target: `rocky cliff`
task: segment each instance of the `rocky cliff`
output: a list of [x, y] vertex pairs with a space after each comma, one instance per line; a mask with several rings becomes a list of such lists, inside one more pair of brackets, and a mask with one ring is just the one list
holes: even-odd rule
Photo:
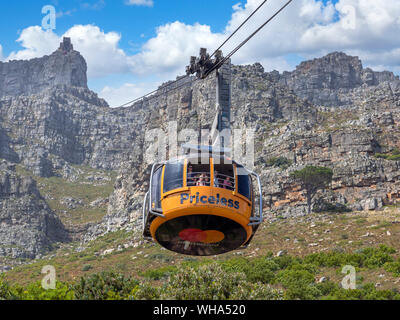
[[5, 96], [31, 95], [45, 91], [59, 85], [87, 88], [87, 66], [85, 60], [78, 52], [74, 50], [69, 38], [65, 38], [60, 45], [59, 49], [49, 56], [25, 61], [12, 61], [4, 63], [0, 61], [0, 97]]
[[[378, 210], [388, 204], [395, 204], [400, 197], [400, 162], [393, 156], [400, 148], [399, 131], [400, 80], [390, 72], [377, 72], [364, 68], [359, 58], [333, 52], [327, 56], [300, 64], [293, 72], [266, 72], [259, 63], [249, 66], [232, 66], [232, 99], [233, 127], [255, 128], [256, 171], [261, 174], [264, 187], [265, 212], [269, 219], [284, 216], [306, 215], [304, 192], [290, 179], [290, 172], [309, 164], [331, 167], [334, 172], [334, 181], [331, 190], [319, 194], [313, 210]], [[161, 129], [168, 138], [168, 122], [177, 122], [178, 130], [208, 128], [213, 120], [215, 107], [215, 82], [212, 76], [201, 82], [190, 78], [178, 82], [179, 89], [168, 92], [162, 88], [153, 96], [126, 108], [110, 109], [107, 103], [86, 87], [85, 65], [77, 52], [73, 51], [68, 41], [64, 41], [59, 50], [51, 55], [62, 67], [59, 74], [45, 56], [40, 63], [35, 60], [28, 63], [27, 69], [40, 64], [43, 68], [38, 79], [27, 85], [21, 83], [0, 99], [0, 157], [29, 171], [35, 179], [50, 179], [44, 181], [53, 187], [55, 177], [59, 185], [63, 181], [78, 181], [79, 172], [92, 172], [78, 185], [86, 185], [81, 198], [93, 196], [92, 186], [101, 186], [102, 181], [97, 179], [96, 170], [119, 173], [109, 199], [96, 201], [108, 206], [108, 213], [98, 220], [79, 228], [82, 240], [87, 242], [105, 233], [123, 228], [134, 228], [141, 225], [140, 215], [143, 196], [148, 186], [150, 164], [143, 156], [151, 143], [146, 137], [150, 129]], [[50, 194], [41, 194], [63, 218], [72, 214]], [[283, 156], [287, 161], [285, 166], [275, 165], [272, 159]], [[15, 208], [19, 215], [13, 222], [24, 221], [25, 210]], [[69, 203], [81, 205], [85, 200], [68, 198]], [[49, 188], [41, 188], [43, 193], [49, 192]], [[7, 200], [11, 196], [6, 193], [2, 196]], [[29, 228], [29, 223], [23, 222], [24, 227]], [[6, 71], [4, 78], [11, 77]], [[91, 212], [82, 209], [79, 213]], [[53, 82], [58, 77], [63, 80]]]
[[35, 258], [39, 256], [52, 248], [52, 244], [56, 242], [64, 242], [70, 239], [64, 227], [59, 219], [49, 207], [38, 191], [35, 181], [31, 177], [21, 176], [16, 173], [15, 166], [3, 160], [0, 163], [0, 256], [4, 256], [14, 258]]
[[364, 85], [369, 86], [376, 86], [385, 82], [399, 81], [399, 77], [388, 71], [380, 72], [375, 72], [369, 68], [364, 69], [361, 60], [357, 57], [352, 57], [340, 52], [334, 52], [321, 58], [303, 62], [292, 72], [284, 72], [282, 75], [274, 73], [278, 81], [294, 91], [300, 97], [308, 100], [315, 105], [336, 106], [354, 103], [348, 95], [351, 90]]

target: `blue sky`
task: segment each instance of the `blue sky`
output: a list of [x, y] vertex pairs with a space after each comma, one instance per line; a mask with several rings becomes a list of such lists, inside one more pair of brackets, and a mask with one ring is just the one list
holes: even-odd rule
[[[89, 87], [107, 99], [113, 105], [151, 90], [161, 83], [183, 73], [190, 56], [196, 54], [202, 45], [213, 51], [263, 0], [69, 0], [41, 0], [35, 1], [17, 0], [12, 2], [3, 2], [0, 6], [0, 58], [4, 61], [11, 59], [28, 59], [50, 53], [55, 50], [62, 36], [71, 36], [76, 50], [80, 51], [88, 63]], [[302, 60], [317, 57], [333, 51], [343, 51], [349, 54], [360, 56], [366, 66], [379, 70], [388, 69], [399, 73], [400, 47], [398, 34], [400, 30], [400, 1], [384, 0], [295, 0], [284, 12], [235, 56], [233, 62], [239, 64], [261, 62], [266, 70], [291, 70]], [[238, 43], [263, 22], [287, 0], [269, 0], [265, 6], [239, 34], [232, 39], [225, 52]], [[41, 12], [44, 5], [54, 5], [58, 14], [56, 29], [47, 33], [40, 28], [44, 16]], [[354, 14], [355, 26], [349, 28], [348, 20]], [[143, 5], [149, 1], [152, 5]]]
[[94, 24], [100, 26], [105, 32], [112, 31], [117, 31], [123, 35], [119, 46], [127, 50], [138, 50], [138, 46], [154, 35], [157, 26], [178, 20], [187, 24], [200, 23], [210, 25], [213, 32], [222, 32], [232, 13], [232, 6], [239, 2], [235, 0], [224, 0], [220, 1], [210, 0], [195, 1], [191, 0], [164, 0], [156, 1], [152, 7], [142, 6], [127, 6], [123, 0], [102, 1], [76, 0], [68, 1], [34, 0], [17, 0], [1, 4], [0, 19], [1, 41], [3, 48], [3, 53], [6, 55], [20, 47], [16, 40], [21, 30], [30, 26], [39, 25], [44, 16], [41, 12], [43, 6], [50, 4], [55, 6], [57, 13], [64, 13], [57, 20], [57, 33], [62, 34], [75, 24]]

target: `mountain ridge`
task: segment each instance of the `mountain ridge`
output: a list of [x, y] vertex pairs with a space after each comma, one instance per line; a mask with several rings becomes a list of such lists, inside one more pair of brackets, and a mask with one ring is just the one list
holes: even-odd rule
[[[50, 210], [62, 218], [76, 212], [95, 212], [97, 221], [76, 225], [83, 246], [106, 233], [122, 229], [135, 230], [141, 227], [141, 207], [144, 193], [148, 187], [150, 164], [145, 161], [144, 153], [152, 145], [145, 133], [157, 128], [163, 131], [168, 139], [168, 122], [177, 121], [178, 131], [187, 128], [209, 128], [214, 116], [210, 110], [215, 110], [215, 82], [212, 76], [202, 81], [193, 82], [191, 78], [178, 82], [180, 89], [167, 93], [161, 86], [156, 94], [125, 108], [109, 108], [107, 103], [87, 88], [86, 65], [67, 39], [53, 55], [65, 67], [55, 70], [51, 63], [46, 71], [35, 73], [30, 87], [22, 86], [20, 78], [9, 91], [15, 95], [0, 96], [0, 156], [10, 163], [24, 168], [26, 174], [39, 181], [38, 187], [43, 198], [51, 205]], [[232, 110], [235, 128], [254, 127], [255, 133], [256, 171], [260, 173], [263, 181], [266, 216], [270, 219], [307, 215], [304, 194], [290, 177], [290, 172], [307, 164], [329, 166], [334, 170], [333, 189], [319, 194], [313, 209], [322, 211], [328, 208], [346, 208], [350, 210], [380, 210], [386, 205], [395, 204], [400, 197], [400, 162], [379, 158], [378, 154], [391, 155], [400, 147], [399, 136], [400, 80], [390, 72], [378, 73], [363, 67], [360, 59], [340, 53], [332, 53], [326, 57], [304, 62], [291, 73], [265, 72], [260, 63], [244, 66], [232, 66]], [[113, 184], [113, 191], [107, 199], [78, 198], [69, 194], [56, 195], [50, 194], [51, 188], [67, 182], [91, 191], [94, 186]], [[286, 169], [267, 165], [273, 157], [286, 157], [291, 164]], [[114, 185], [103, 172], [119, 173]], [[49, 79], [61, 77], [66, 73], [65, 83], [52, 83]], [[40, 244], [33, 251], [36, 255], [47, 247]], [[31, 226], [20, 217], [22, 222], [20, 231]], [[11, 199], [9, 194], [0, 192], [0, 198]], [[0, 220], [5, 218], [5, 212], [0, 212]], [[69, 57], [77, 60], [69, 65]], [[45, 77], [35, 83], [35, 77]], [[44, 69], [48, 65], [39, 63]]]

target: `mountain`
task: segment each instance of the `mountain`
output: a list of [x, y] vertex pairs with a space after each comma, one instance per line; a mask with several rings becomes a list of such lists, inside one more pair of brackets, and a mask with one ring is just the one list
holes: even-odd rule
[[399, 77], [388, 71], [380, 72], [375, 72], [369, 68], [364, 69], [361, 60], [357, 57], [352, 57], [340, 52], [334, 52], [321, 58], [303, 62], [292, 72], [285, 72], [278, 76], [280, 82], [295, 92], [300, 98], [307, 99], [315, 105], [338, 106], [353, 103], [349, 96], [350, 91], [363, 86], [373, 87], [386, 82], [390, 82], [399, 81]]
[[48, 90], [56, 86], [61, 85], [87, 88], [87, 66], [85, 61], [78, 51], [74, 51], [70, 38], [64, 38], [58, 50], [53, 53], [49, 56], [44, 57], [27, 61], [12, 61], [4, 63], [0, 61], [0, 97], [9, 96], [32, 95]]
[[49, 207], [37, 189], [36, 182], [30, 177], [20, 177], [16, 172], [15, 165], [11, 165], [3, 160], [0, 164], [0, 201], [0, 256], [6, 256], [14, 258], [26, 258], [33, 259], [39, 256], [45, 250], [51, 249], [53, 243], [60, 242], [69, 241], [69, 236], [59, 218]]
[[[141, 225], [140, 217], [143, 197], [148, 185], [151, 164], [145, 158], [145, 152], [151, 145], [148, 132], [153, 129], [162, 129], [168, 139], [168, 122], [177, 122], [178, 131], [187, 128], [209, 128], [214, 116], [215, 104], [215, 82], [212, 76], [201, 82], [188, 77], [177, 82], [178, 90], [168, 92], [162, 87], [152, 96], [129, 107], [113, 109], [87, 87], [86, 64], [79, 52], [74, 51], [69, 39], [65, 39], [58, 50], [49, 56], [28, 61], [13, 61], [0, 64], [0, 156], [8, 169], [4, 171], [4, 184], [10, 187], [0, 189], [0, 200], [11, 204], [0, 212], [0, 221], [6, 220], [6, 224], [0, 223], [0, 257], [31, 257], [40, 255], [57, 242], [82, 241], [82, 248], [100, 236], [120, 229], [135, 230]], [[255, 128], [255, 170], [261, 174], [266, 215], [269, 220], [306, 215], [306, 203], [304, 193], [290, 177], [290, 173], [309, 164], [328, 166], [334, 171], [332, 189], [319, 194], [314, 204], [314, 211], [341, 210], [381, 210], [384, 205], [395, 204], [400, 195], [400, 163], [396, 156], [400, 147], [399, 135], [400, 79], [390, 72], [377, 72], [363, 67], [359, 58], [336, 52], [324, 57], [301, 63], [293, 72], [266, 72], [259, 63], [247, 66], [232, 66], [232, 110], [235, 128], [246, 127]], [[33, 249], [12, 252], [13, 246], [29, 243], [29, 234], [35, 235], [37, 246]], [[18, 236], [6, 233], [14, 225], [20, 225], [26, 231], [27, 238], [9, 241]], [[35, 182], [36, 187], [24, 188], [22, 193], [12, 193], [6, 190], [29, 180]], [[30, 214], [52, 222], [46, 227], [27, 218]], [[280, 166], [275, 160], [284, 156], [287, 166]], [[33, 198], [28, 200], [26, 194], [32, 194]]]

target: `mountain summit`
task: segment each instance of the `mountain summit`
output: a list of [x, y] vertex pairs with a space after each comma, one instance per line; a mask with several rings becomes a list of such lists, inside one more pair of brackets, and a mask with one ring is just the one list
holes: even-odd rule
[[59, 48], [49, 56], [21, 61], [13, 61], [2, 63], [0, 61], [0, 97], [5, 96], [18, 96], [23, 95], [27, 96], [43, 92], [57, 86], [61, 85], [69, 87], [78, 87], [87, 89], [87, 65], [85, 60], [79, 52], [74, 50], [70, 38], [64, 38]]

